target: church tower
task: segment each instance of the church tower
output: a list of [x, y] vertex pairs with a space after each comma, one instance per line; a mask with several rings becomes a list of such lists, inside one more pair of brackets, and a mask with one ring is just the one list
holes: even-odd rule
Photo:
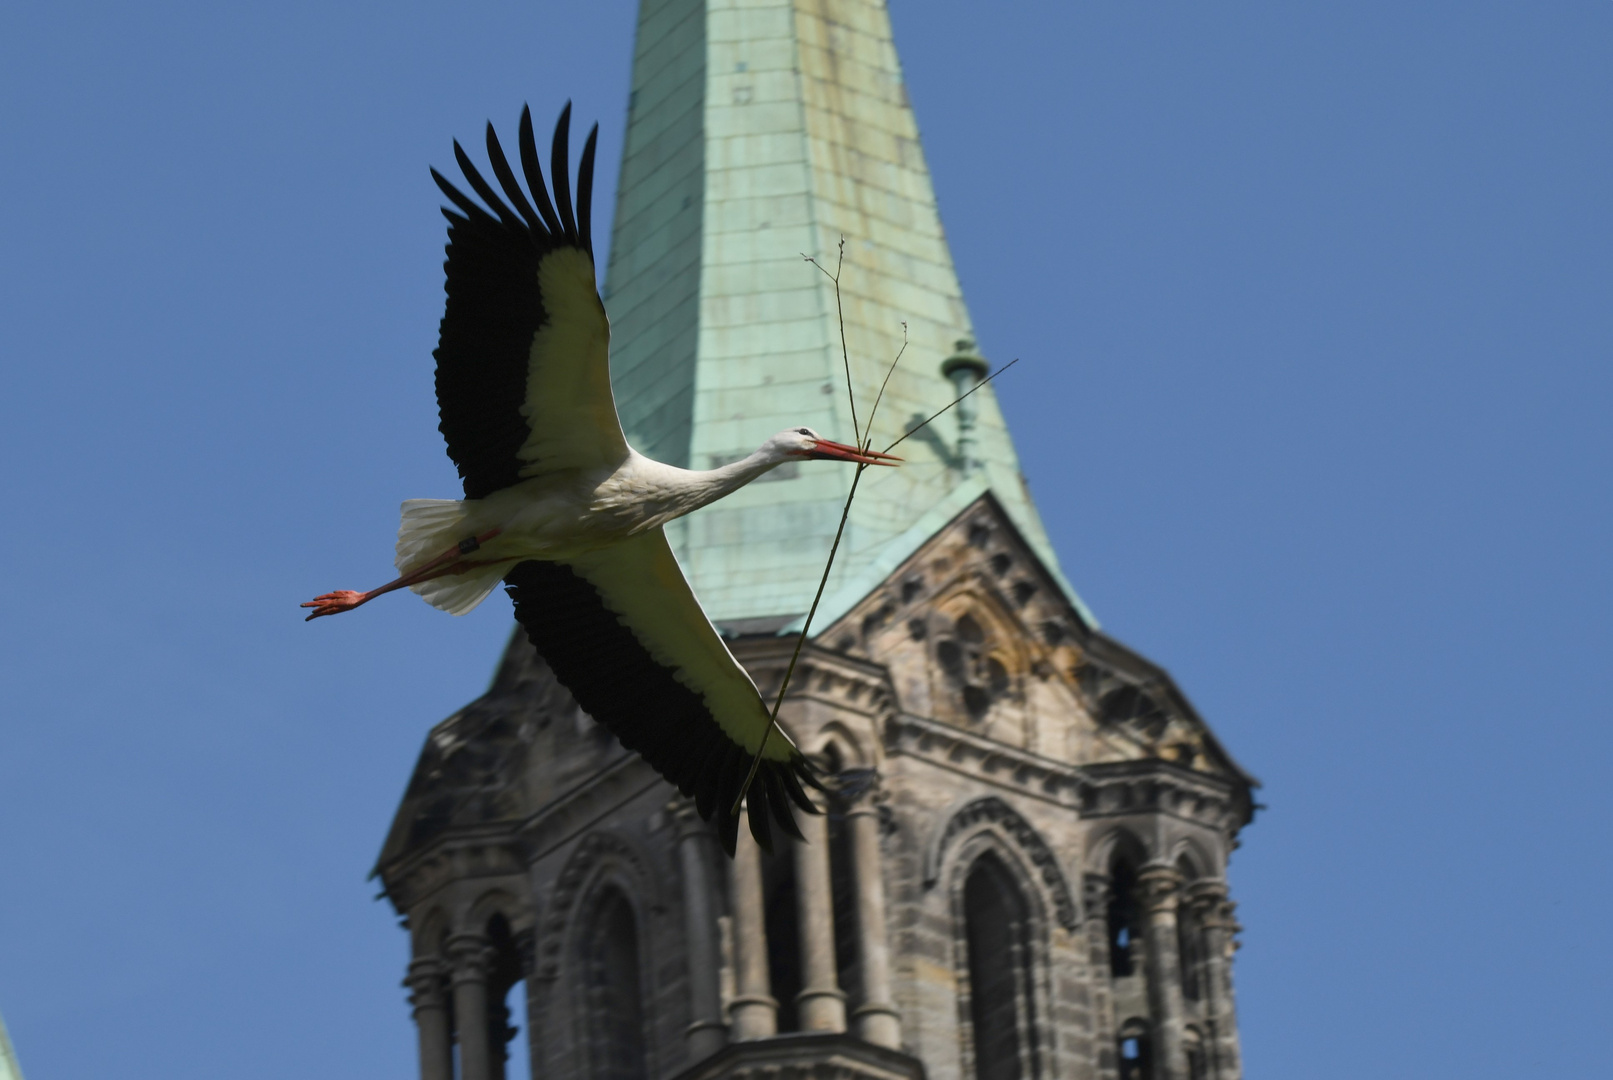
[[[1252, 780], [1230, 757], [1165, 671], [1102, 633], [1063, 575], [1019, 472], [1013, 444], [989, 386], [902, 446], [905, 467], [865, 473], [842, 550], [780, 719], [829, 777], [823, 815], [802, 821], [808, 839], [763, 854], [744, 833], [731, 863], [684, 799], [586, 716], [517, 632], [487, 693], [432, 729], [375, 869], [411, 937], [410, 987], [424, 1080], [505, 1080], [512, 1059], [553, 1080], [716, 1080], [791, 1071], [873, 1080], [1237, 1080], [1241, 1074], [1230, 968], [1237, 930], [1225, 876], [1229, 856], [1252, 813]], [[893, 440], [985, 374], [943, 232], [882, 0], [641, 0], [622, 173], [604, 293], [613, 328], [613, 381], [628, 440], [656, 458], [704, 469], [742, 455], [776, 430], [800, 423], [849, 442], [906, 340], [873, 430], [876, 448]], [[697, 594], [763, 692], [777, 691], [839, 518], [851, 471], [808, 465], [775, 473], [667, 529]], [[834, 272], [844, 237], [839, 293], [848, 358], [843, 360], [835, 283], [801, 255]]]

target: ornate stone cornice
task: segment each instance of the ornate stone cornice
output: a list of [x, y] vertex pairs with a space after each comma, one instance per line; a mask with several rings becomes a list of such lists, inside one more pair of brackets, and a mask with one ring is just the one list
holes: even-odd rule
[[876, 769], [853, 769], [837, 774], [827, 782], [839, 807], [847, 816], [878, 815], [882, 804], [886, 803], [888, 797], [883, 787], [881, 774]]
[[925, 1080], [924, 1064], [908, 1054], [869, 1043], [849, 1033], [792, 1033], [761, 1039], [734, 1042], [712, 1056], [679, 1073], [673, 1080]]
[[1081, 774], [1080, 811], [1083, 818], [1119, 817], [1142, 814], [1161, 814], [1214, 829], [1233, 836], [1244, 821], [1230, 782], [1153, 758], [1086, 765]]
[[524, 820], [446, 828], [421, 847], [379, 869], [385, 891], [399, 911], [407, 911], [422, 898], [449, 883], [470, 878], [521, 875], [529, 864], [567, 843], [631, 798], [665, 783], [637, 754], [626, 754], [611, 763], [606, 768], [552, 800]]
[[[861, 713], [881, 720], [895, 713], [899, 705], [886, 665], [852, 656], [810, 642], [801, 652], [787, 701], [812, 701]], [[776, 693], [794, 650], [795, 638], [768, 637], [731, 642], [734, 652], [770, 702]]]
[[1013, 747], [941, 722], [908, 714], [896, 714], [886, 722], [886, 753], [908, 755], [952, 771], [1071, 808], [1081, 805], [1082, 768]]
[[426, 1009], [446, 1007], [448, 998], [447, 991], [447, 968], [437, 956], [414, 959], [410, 964], [403, 985], [410, 990], [409, 1002], [417, 1012]]
[[1074, 932], [1076, 925], [1076, 911], [1070, 891], [1055, 855], [1033, 826], [1003, 801], [993, 796], [987, 796], [970, 802], [951, 815], [943, 829], [935, 836], [926, 855], [924, 882], [926, 888], [933, 887], [938, 879], [948, 850], [960, 839], [984, 824], [995, 826], [1008, 836], [1036, 869], [1053, 902], [1055, 919], [1065, 930]]
[[513, 821], [479, 826], [455, 827], [436, 836], [428, 844], [383, 868], [381, 873], [386, 893], [399, 911], [408, 911], [421, 900], [446, 885], [466, 879], [522, 875], [526, 865], [517, 840]]
[[1136, 886], [1136, 894], [1144, 909], [1151, 914], [1174, 913], [1181, 895], [1182, 874], [1173, 867], [1155, 864], [1144, 867], [1138, 875]]
[[1234, 915], [1236, 904], [1229, 899], [1226, 882], [1213, 879], [1203, 879], [1194, 882], [1187, 887], [1184, 901], [1191, 907], [1201, 926], [1211, 930], [1222, 930], [1234, 935], [1242, 930]]
[[485, 936], [474, 934], [456, 934], [449, 937], [444, 944], [444, 949], [451, 962], [451, 978], [454, 985], [485, 982], [493, 954]]

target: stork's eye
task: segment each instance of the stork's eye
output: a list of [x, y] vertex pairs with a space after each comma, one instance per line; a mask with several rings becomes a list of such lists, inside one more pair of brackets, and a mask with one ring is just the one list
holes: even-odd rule
[[801, 435], [810, 437], [813, 434], [811, 429], [803, 427], [803, 428], [796, 429], [796, 433]]

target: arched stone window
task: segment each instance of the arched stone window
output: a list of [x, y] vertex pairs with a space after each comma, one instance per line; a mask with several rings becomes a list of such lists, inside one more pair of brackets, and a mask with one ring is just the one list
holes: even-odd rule
[[1187, 1069], [1187, 1080], [1206, 1080], [1208, 1075], [1207, 1062], [1202, 1036], [1195, 1027], [1187, 1027], [1184, 1032], [1184, 1053]]
[[1111, 865], [1110, 877], [1111, 881], [1107, 912], [1108, 948], [1111, 976], [1126, 977], [1138, 972], [1142, 954], [1140, 909], [1136, 898], [1136, 872], [1129, 859], [1117, 857]]
[[[1202, 997], [1203, 939], [1202, 927], [1197, 909], [1191, 904], [1183, 903], [1178, 906], [1176, 915], [1178, 954], [1183, 999], [1194, 1003]], [[1184, 881], [1190, 882], [1198, 876], [1191, 863], [1185, 857], [1178, 860], [1177, 867]]]
[[1033, 1080], [1039, 1074], [1036, 1047], [1030, 920], [1028, 907], [1011, 875], [996, 856], [988, 852], [978, 857], [964, 884], [963, 903], [968, 964], [969, 1000], [976, 1080]]
[[1118, 1038], [1118, 1050], [1119, 1080], [1154, 1080], [1153, 1054], [1150, 1036], [1146, 1026], [1137, 1021], [1130, 1021], [1122, 1028]]
[[990, 710], [993, 703], [1009, 694], [1012, 684], [1008, 669], [994, 651], [990, 635], [973, 613], [965, 613], [956, 619], [950, 632], [940, 637], [936, 645], [937, 660], [948, 681], [957, 689], [966, 712], [975, 721], [981, 721]]
[[851, 824], [848, 812], [852, 803], [863, 795], [874, 776], [873, 770], [847, 768], [847, 754], [835, 743], [830, 741], [821, 755], [824, 772], [832, 778], [828, 798], [827, 833], [829, 846], [834, 940], [838, 985], [845, 995], [848, 1016], [864, 1003], [860, 994], [863, 983], [857, 917], [857, 884]]
[[638, 926], [633, 908], [618, 888], [608, 887], [597, 895], [583, 930], [581, 945], [584, 1002], [590, 1076], [595, 1080], [646, 1080], [647, 1069]]
[[[526, 1023], [524, 985], [525, 971], [521, 951], [507, 918], [501, 913], [490, 916], [485, 933], [492, 958], [487, 973], [489, 1044], [491, 1051], [490, 1063], [494, 1080], [504, 1080], [508, 1077], [527, 1077], [530, 1073], [529, 1051], [524, 1040], [515, 1041]], [[519, 1011], [510, 1009], [510, 998], [518, 986], [523, 991], [515, 994]]]
[[804, 985], [799, 943], [800, 933], [797, 905], [798, 893], [793, 843], [785, 840], [775, 843], [775, 852], [761, 855], [764, 902], [765, 935], [767, 948], [770, 992], [777, 1003], [776, 1025], [780, 1034], [799, 1030], [797, 999]]

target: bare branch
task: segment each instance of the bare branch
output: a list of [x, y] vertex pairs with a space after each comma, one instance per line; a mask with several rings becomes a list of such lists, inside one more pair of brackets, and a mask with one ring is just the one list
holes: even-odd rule
[[789, 684], [808, 635], [812, 621], [821, 600], [849, 515], [860, 477], [868, 466], [858, 463], [836, 534], [819, 585], [797, 641], [770, 715], [770, 721], [756, 752], [752, 765], [731, 810], [731, 816], [736, 817], [759, 769], [768, 740], [777, 726], [777, 718]]
[[[862, 473], [867, 466], [859, 462], [845, 503], [839, 525], [812, 603], [807, 614], [770, 714], [770, 719], [745, 780], [731, 810], [731, 816], [737, 816], [760, 766], [766, 746], [777, 725], [777, 718], [830, 575]], [[803, 253], [802, 258], [816, 267], [834, 282], [839, 326], [856, 444], [866, 449], [870, 440], [874, 412], [870, 413], [869, 435], [866, 440], [857, 423], [854, 390], [851, 378], [839, 284], [840, 272], [843, 266], [845, 239], [842, 235], [839, 246], [839, 258], [835, 274], [830, 274], [813, 258]], [[906, 348], [907, 324], [903, 322], [904, 343], [886, 376], [886, 383]], [[877, 396], [873, 411], [878, 409], [879, 400]], [[883, 395], [885, 384], [882, 383], [879, 397]]]
[[871, 446], [874, 419], [888, 383], [908, 345], [908, 325], [904, 320], [901, 324], [904, 332], [904, 340], [902, 345], [887, 371], [885, 378], [882, 382], [874, 404], [870, 412], [866, 439], [866, 443], [863, 447], [865, 451]]
[[989, 374], [968, 391], [958, 397], [942, 409], [933, 414], [887, 447], [884, 452], [888, 452], [963, 400], [983, 387], [998, 375], [1007, 370], [1019, 362], [1017, 358]]
[[[770, 713], [770, 719], [739, 793], [731, 809], [731, 815], [737, 817], [759, 769], [768, 742], [777, 725], [777, 718], [826, 587], [844, 532], [862, 473], [868, 466], [858, 463], [854, 476], [819, 584], [799, 635]], [[843, 311], [840, 303], [839, 274], [842, 265], [845, 240], [842, 236], [836, 273], [831, 274], [804, 252], [802, 258], [816, 267], [835, 283], [842, 349], [852, 406], [853, 422], [859, 445], [866, 450], [871, 446], [873, 422], [887, 386], [908, 345], [908, 324], [903, 322], [904, 342], [888, 369], [870, 413], [867, 434], [857, 429], [854, 392], [852, 392]], [[886, 452], [929, 423], [1018, 361], [1017, 359], [989, 375], [970, 390], [887, 447]]]
[[854, 445], [863, 445], [863, 434], [858, 423], [855, 402], [855, 394], [850, 371], [840, 287], [840, 279], [846, 242], [843, 234], [838, 244], [837, 268], [834, 274], [830, 274], [815, 258], [802, 254], [803, 259], [813, 265], [830, 278], [834, 285], [844, 368], [847, 380], [848, 395], [854, 432]]

